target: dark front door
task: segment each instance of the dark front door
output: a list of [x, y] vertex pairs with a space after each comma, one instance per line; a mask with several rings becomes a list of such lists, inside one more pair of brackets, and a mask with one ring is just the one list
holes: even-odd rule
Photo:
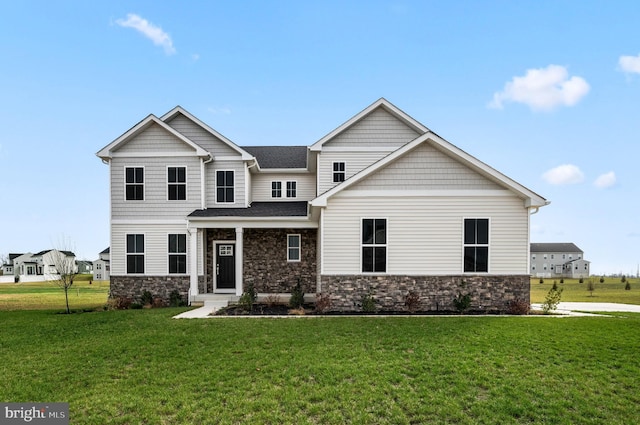
[[235, 245], [226, 243], [215, 243], [216, 257], [215, 268], [216, 278], [216, 289], [235, 289]]

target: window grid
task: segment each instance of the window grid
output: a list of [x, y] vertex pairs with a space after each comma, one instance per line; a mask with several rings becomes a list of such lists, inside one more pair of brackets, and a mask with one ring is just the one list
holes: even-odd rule
[[282, 196], [282, 182], [278, 181], [274, 181], [271, 183], [272, 189], [272, 198], [281, 198]]
[[386, 273], [387, 255], [387, 219], [371, 219], [367, 218], [362, 220], [362, 273]]
[[168, 234], [168, 250], [169, 274], [186, 274], [186, 269], [187, 258], [186, 254], [187, 250], [186, 245], [186, 234]]
[[216, 203], [234, 203], [234, 171], [216, 171]]
[[489, 219], [484, 219], [474, 218], [472, 219], [464, 219], [464, 272], [488, 272], [489, 231]]
[[295, 181], [287, 181], [286, 184], [286, 194], [287, 198], [295, 198], [297, 195], [297, 182]]
[[168, 185], [168, 200], [186, 200], [186, 167], [168, 167], [167, 177]]
[[301, 259], [301, 234], [287, 234], [287, 262], [299, 262]]
[[144, 200], [144, 167], [125, 167], [125, 200]]
[[144, 234], [127, 234], [126, 238], [127, 266], [127, 274], [143, 274], [144, 272]]
[[343, 182], [345, 179], [345, 163], [343, 162], [334, 162], [333, 165], [333, 182], [336, 183]]

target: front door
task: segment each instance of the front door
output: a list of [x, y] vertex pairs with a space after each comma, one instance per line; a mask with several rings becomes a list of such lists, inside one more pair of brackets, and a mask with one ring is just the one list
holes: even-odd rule
[[215, 243], [215, 248], [216, 256], [215, 263], [216, 285], [216, 290], [235, 290], [235, 245], [227, 243]]

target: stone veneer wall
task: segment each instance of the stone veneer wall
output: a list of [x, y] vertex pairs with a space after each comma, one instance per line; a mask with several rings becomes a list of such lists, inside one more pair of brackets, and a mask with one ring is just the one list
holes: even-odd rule
[[148, 291], [152, 294], [153, 298], [161, 298], [165, 304], [169, 302], [169, 296], [172, 291], [177, 290], [184, 300], [188, 300], [188, 296], [190, 284], [189, 276], [115, 276], [111, 275], [110, 280], [110, 298], [130, 298], [135, 301], [140, 299], [144, 291]]
[[510, 301], [517, 299], [530, 303], [530, 275], [478, 275], [470, 276], [464, 275], [442, 276], [378, 276], [356, 275], [322, 275], [321, 280], [321, 293], [329, 296], [331, 302], [330, 311], [360, 311], [362, 298], [370, 292], [378, 310], [389, 311], [405, 311], [405, 297], [412, 290], [420, 296], [420, 311], [456, 311], [452, 300], [459, 294], [472, 294], [471, 309], [496, 312], [506, 312]]
[[[316, 258], [317, 240], [317, 229], [244, 229], [244, 259], [243, 263], [244, 275], [244, 286], [253, 283], [256, 290], [261, 293], [289, 293], [300, 278], [304, 293], [315, 293], [317, 284], [317, 262]], [[287, 234], [301, 234], [301, 262], [287, 262]]]

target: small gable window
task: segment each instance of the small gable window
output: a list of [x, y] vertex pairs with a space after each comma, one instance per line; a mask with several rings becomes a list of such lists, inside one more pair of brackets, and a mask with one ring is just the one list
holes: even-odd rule
[[343, 182], [345, 179], [345, 163], [343, 162], [333, 162], [333, 182], [336, 183]]
[[234, 203], [234, 171], [216, 171], [216, 203]]
[[144, 167], [125, 167], [125, 200], [144, 200]]
[[168, 167], [168, 174], [167, 178], [168, 182], [168, 200], [186, 200], [186, 167]]

